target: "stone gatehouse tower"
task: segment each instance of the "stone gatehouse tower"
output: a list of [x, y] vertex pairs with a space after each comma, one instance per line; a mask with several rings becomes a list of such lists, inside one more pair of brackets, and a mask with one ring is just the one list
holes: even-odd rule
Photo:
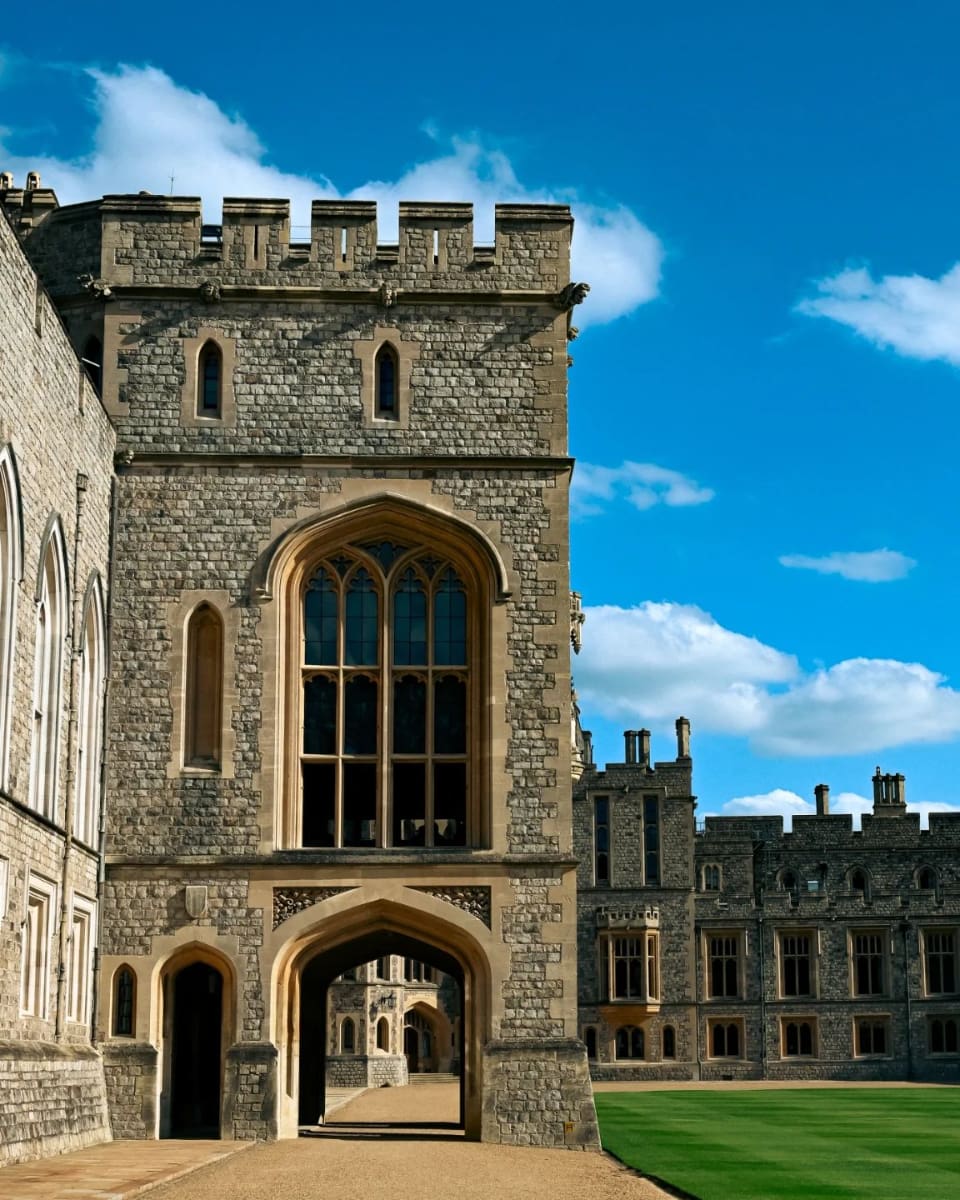
[[110, 665], [105, 761], [106, 824], [97, 1027], [114, 1135], [145, 1138], [204, 1131], [230, 1137], [290, 1137], [322, 1112], [328, 985], [346, 970], [391, 954], [423, 961], [457, 981], [462, 1001], [462, 1117], [468, 1136], [515, 1144], [597, 1146], [585, 1048], [577, 1038], [575, 870], [571, 842], [566, 396], [568, 312], [584, 291], [569, 284], [570, 211], [562, 206], [498, 206], [495, 247], [474, 247], [470, 205], [401, 204], [398, 245], [379, 245], [374, 204], [315, 202], [309, 242], [293, 243], [287, 201], [227, 199], [221, 225], [203, 225], [199, 200], [139, 194], [60, 208], [51, 190], [5, 190], [3, 205], [116, 426], [117, 452], [111, 516]]

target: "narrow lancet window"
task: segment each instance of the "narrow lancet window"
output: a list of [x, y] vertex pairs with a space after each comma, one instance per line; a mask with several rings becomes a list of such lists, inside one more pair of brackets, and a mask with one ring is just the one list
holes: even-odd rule
[[375, 380], [376, 384], [375, 405], [375, 413], [377, 417], [397, 420], [399, 416], [398, 393], [398, 360], [396, 352], [390, 344], [386, 343], [378, 351], [375, 362]]
[[102, 344], [97, 336], [90, 336], [85, 343], [81, 357], [81, 362], [86, 373], [98, 395], [102, 394], [102, 383], [103, 353]]
[[100, 755], [102, 739], [102, 708], [105, 650], [105, 622], [102, 587], [96, 578], [88, 594], [83, 623], [80, 666], [81, 670], [76, 771], [76, 798], [74, 812], [74, 835], [87, 845], [94, 846], [98, 827], [100, 786]]
[[114, 979], [113, 1014], [112, 1032], [114, 1036], [134, 1036], [135, 980], [132, 970], [126, 966], [122, 966], [117, 972]]
[[187, 629], [186, 713], [185, 766], [215, 769], [220, 768], [223, 659], [223, 627], [219, 615], [209, 604], [202, 604], [191, 615]]
[[16, 626], [17, 585], [22, 572], [22, 556], [19, 489], [15, 462], [12, 449], [8, 446], [0, 450], [0, 788], [7, 789], [10, 742], [10, 715], [13, 680], [14, 633]]
[[198, 392], [197, 415], [201, 417], [220, 418], [222, 414], [222, 383], [223, 361], [221, 350], [215, 342], [207, 341], [200, 352], [198, 368]]

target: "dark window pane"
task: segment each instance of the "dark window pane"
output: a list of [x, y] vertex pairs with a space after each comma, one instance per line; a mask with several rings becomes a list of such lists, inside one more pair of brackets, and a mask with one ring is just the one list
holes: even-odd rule
[[390, 347], [384, 345], [378, 353], [376, 361], [376, 405], [379, 415], [394, 415], [397, 409], [396, 382], [397, 371], [395, 354]]
[[393, 769], [393, 844], [398, 846], [425, 845], [425, 765], [421, 763], [395, 763]]
[[799, 1052], [798, 1026], [793, 1022], [787, 1024], [786, 1031], [786, 1042], [785, 1051], [788, 1056], [796, 1056]]
[[813, 1051], [812, 1036], [811, 1026], [807, 1023], [803, 1023], [800, 1027], [799, 1049], [799, 1053], [803, 1055], [812, 1055]]
[[726, 1049], [727, 1056], [734, 1057], [738, 1056], [740, 1052], [739, 1045], [739, 1027], [731, 1023], [727, 1028]]
[[367, 676], [354, 676], [347, 679], [344, 690], [344, 755], [373, 755], [377, 753], [378, 695], [378, 686], [375, 680]]
[[663, 1032], [663, 1054], [664, 1058], [674, 1059], [676, 1053], [675, 1040], [675, 1032], [672, 1026], [666, 1026]]
[[585, 1031], [585, 1037], [588, 1059], [596, 1059], [597, 1055], [597, 1034], [596, 1029], [591, 1027]]
[[394, 680], [393, 753], [398, 754], [424, 754], [426, 749], [426, 682], [415, 676], [407, 675]]
[[374, 846], [376, 842], [377, 776], [376, 763], [347, 763], [343, 765], [344, 779], [343, 818], [343, 846]]
[[215, 344], [209, 343], [204, 347], [201, 356], [201, 380], [200, 411], [201, 415], [212, 416], [218, 416], [220, 411], [220, 385], [222, 361], [219, 349]]
[[305, 663], [330, 665], [338, 662], [337, 646], [338, 602], [336, 587], [325, 569], [320, 567], [309, 582], [304, 600], [305, 652]]
[[439, 763], [434, 766], [434, 845], [466, 846], [466, 765], [462, 763]]
[[659, 858], [657, 852], [653, 851], [648, 853], [646, 856], [645, 880], [647, 884], [654, 884], [659, 882]]
[[329, 678], [317, 677], [304, 682], [304, 720], [303, 753], [308, 754], [336, 754], [336, 711], [337, 689], [336, 683]]
[[334, 816], [336, 769], [335, 764], [304, 763], [302, 767], [303, 777], [303, 799], [302, 842], [303, 846], [316, 846], [321, 847], [334, 845]]
[[438, 665], [466, 664], [466, 598], [462, 582], [451, 568], [447, 568], [441, 575], [434, 598], [434, 662]]
[[466, 685], [464, 680], [455, 676], [446, 676], [437, 680], [435, 684], [434, 729], [434, 749], [436, 754], [463, 754], [466, 750]]
[[426, 595], [421, 581], [412, 569], [408, 569], [399, 580], [394, 596], [394, 665], [425, 665], [427, 661], [426, 626]]
[[123, 967], [117, 975], [116, 983], [113, 1033], [118, 1036], [132, 1036], [134, 1032], [133, 1012], [134, 982], [132, 971]]
[[376, 665], [378, 661], [379, 610], [377, 593], [374, 582], [365, 568], [359, 568], [348, 585], [346, 600], [346, 630], [345, 661], [347, 665]]

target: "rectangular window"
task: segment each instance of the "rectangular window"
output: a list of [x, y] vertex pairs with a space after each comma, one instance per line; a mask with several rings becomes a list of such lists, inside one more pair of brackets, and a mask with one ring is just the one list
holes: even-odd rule
[[808, 932], [783, 932], [779, 936], [780, 970], [780, 994], [784, 997], [805, 997], [814, 995], [813, 958], [814, 937]]
[[595, 797], [594, 806], [594, 885], [609, 885], [611, 881], [610, 868], [610, 839], [609, 816], [609, 797]]
[[707, 1049], [709, 1058], [732, 1058], [739, 1059], [745, 1057], [743, 1024], [741, 1020], [712, 1019], [707, 1021]]
[[815, 1018], [804, 1016], [789, 1016], [781, 1019], [781, 1058], [813, 1058], [817, 1056], [817, 1027]]
[[881, 995], [886, 992], [885, 974], [884, 932], [879, 930], [855, 931], [852, 935], [853, 977], [853, 990], [855, 996]]
[[25, 914], [22, 930], [20, 1015], [46, 1019], [49, 1008], [50, 972], [51, 947], [57, 885], [30, 873]]
[[890, 1052], [889, 1017], [869, 1017], [857, 1019], [855, 1023], [855, 1053], [858, 1057], [879, 1056], [888, 1056]]
[[708, 993], [711, 998], [737, 998], [740, 994], [740, 935], [736, 933], [710, 934], [708, 941]]
[[647, 886], [660, 884], [660, 847], [659, 824], [659, 798], [654, 795], [646, 795], [643, 799], [643, 827], [642, 832], [643, 848], [644, 882]]
[[0, 927], [5, 919], [7, 906], [8, 889], [8, 878], [9, 864], [6, 858], [0, 857]]
[[942, 930], [924, 930], [923, 935], [925, 970], [925, 990], [927, 995], [954, 994], [957, 990], [957, 930], [949, 929]]
[[69, 1022], [86, 1023], [89, 1015], [89, 1003], [93, 956], [93, 941], [95, 925], [95, 906], [93, 902], [75, 895], [72, 906], [67, 959], [66, 1015]]
[[605, 939], [605, 953], [607, 957], [608, 985], [608, 995], [611, 1000], [627, 1000], [639, 1003], [656, 1003], [659, 999], [659, 940], [657, 932], [641, 930], [620, 936], [612, 936]]
[[928, 1052], [933, 1055], [957, 1055], [960, 1050], [960, 1017], [948, 1015], [935, 1017], [928, 1019]]

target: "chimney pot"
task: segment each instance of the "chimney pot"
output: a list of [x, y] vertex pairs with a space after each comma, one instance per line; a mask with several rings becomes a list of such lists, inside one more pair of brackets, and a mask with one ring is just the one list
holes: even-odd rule
[[690, 758], [690, 721], [684, 717], [679, 717], [676, 721], [677, 749], [677, 758]]
[[649, 766], [650, 762], [651, 738], [650, 730], [642, 729], [637, 733], [638, 741], [638, 758], [640, 763], [645, 766]]
[[818, 816], [825, 816], [829, 814], [829, 785], [825, 784], [819, 784], [815, 786], [816, 811]]
[[625, 761], [628, 765], [636, 763], [637, 735], [635, 731], [629, 730], [624, 731], [625, 751]]

